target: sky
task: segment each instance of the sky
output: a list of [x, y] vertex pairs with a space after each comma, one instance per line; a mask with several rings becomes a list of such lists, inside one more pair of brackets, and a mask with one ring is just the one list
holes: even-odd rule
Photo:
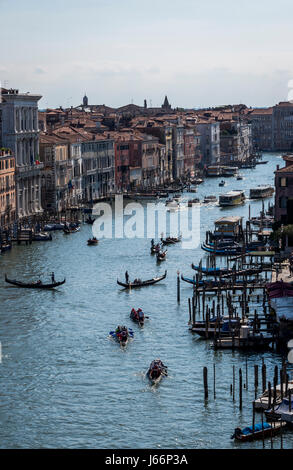
[[293, 0], [247, 0], [243, 1], [225, 0], [53, 0], [47, 2], [36, 0], [0, 0], [0, 79], [2, 86], [42, 94], [39, 108], [79, 106], [86, 92], [90, 104], [104, 104], [114, 107], [134, 103], [142, 106], [145, 98], [149, 106], [161, 106], [166, 94], [172, 107], [196, 108], [241, 103], [254, 107], [270, 106], [287, 99], [290, 92], [289, 81], [293, 79]]

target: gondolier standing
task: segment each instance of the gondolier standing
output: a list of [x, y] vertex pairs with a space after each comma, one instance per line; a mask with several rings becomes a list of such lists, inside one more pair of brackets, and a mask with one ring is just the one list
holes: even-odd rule
[[54, 272], [52, 272], [51, 276], [52, 282], [53, 285], [55, 282], [55, 277]]
[[126, 284], [129, 284], [129, 279], [128, 270], [127, 272], [126, 270], [125, 275]]

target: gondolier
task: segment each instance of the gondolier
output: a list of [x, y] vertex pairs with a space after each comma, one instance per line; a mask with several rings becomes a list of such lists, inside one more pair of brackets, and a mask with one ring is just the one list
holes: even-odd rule
[[125, 273], [125, 276], [126, 284], [129, 284], [129, 275], [127, 270]]

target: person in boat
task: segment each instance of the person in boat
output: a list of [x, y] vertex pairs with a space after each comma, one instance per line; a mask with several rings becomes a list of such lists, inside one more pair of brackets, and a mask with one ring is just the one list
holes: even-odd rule
[[139, 308], [137, 312], [138, 318], [139, 320], [143, 320], [144, 318], [144, 314], [141, 308]]
[[137, 319], [138, 319], [138, 312], [133, 308], [132, 307], [131, 314], [132, 318]]
[[38, 285], [42, 285], [42, 281], [40, 280], [38, 280], [36, 284]]
[[55, 276], [53, 271], [51, 275], [52, 284], [56, 283], [55, 282]]
[[151, 242], [151, 246], [153, 249], [154, 245], [154, 239], [152, 239]]
[[125, 276], [126, 284], [129, 284], [129, 275], [127, 270], [125, 273]]

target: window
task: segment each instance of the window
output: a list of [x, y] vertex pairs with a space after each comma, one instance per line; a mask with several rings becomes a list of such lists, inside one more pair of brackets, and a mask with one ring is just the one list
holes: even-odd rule
[[287, 179], [286, 177], [282, 177], [279, 179], [279, 183], [280, 187], [286, 187], [287, 185]]

